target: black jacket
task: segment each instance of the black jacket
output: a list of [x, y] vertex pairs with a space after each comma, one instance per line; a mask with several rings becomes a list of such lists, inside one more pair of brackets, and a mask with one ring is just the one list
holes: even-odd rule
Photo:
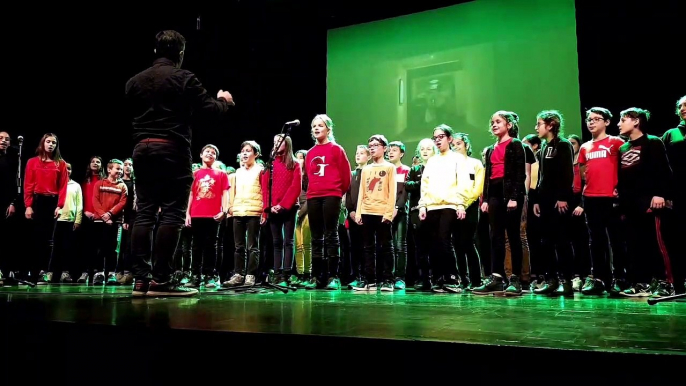
[[345, 207], [349, 214], [356, 211], [360, 185], [361, 181], [361, 175], [362, 169], [356, 169], [352, 171], [351, 183], [348, 190], [346, 194], [345, 203]]
[[410, 211], [418, 206], [418, 203], [421, 197], [421, 181], [425, 165], [420, 164], [412, 167], [408, 175], [407, 180], [405, 184], [405, 190], [409, 196], [409, 205]]
[[18, 205], [18, 200], [19, 195], [17, 185], [18, 156], [16, 151], [12, 151], [12, 148], [9, 148], [7, 154], [0, 152], [0, 215], [4, 216], [6, 208], [12, 203]]
[[209, 95], [196, 76], [192, 72], [175, 67], [173, 62], [163, 57], [154, 61], [153, 66], [132, 77], [126, 84], [125, 92], [128, 112], [133, 119], [133, 139], [135, 144], [146, 138], [166, 139], [180, 144], [190, 146], [191, 140], [191, 118], [193, 114], [202, 111], [216, 113], [226, 113], [231, 105], [224, 98], [216, 99]]
[[573, 148], [570, 142], [566, 139], [558, 137], [544, 144], [541, 150], [538, 178], [535, 199], [534, 203], [538, 203], [542, 201], [558, 201], [571, 202], [573, 195], [574, 174], [573, 157]]
[[[523, 201], [526, 192], [525, 185], [526, 179], [525, 156], [524, 145], [518, 138], [514, 138], [506, 148], [505, 153], [505, 169], [503, 187], [503, 196], [506, 202], [510, 200]], [[487, 147], [484, 157], [485, 165], [485, 177], [483, 195], [485, 201], [492, 196], [489, 191], [491, 170], [492, 170], [491, 156], [494, 149], [494, 145]]]
[[665, 147], [660, 138], [650, 135], [644, 135], [637, 139], [627, 142], [620, 148], [618, 186], [620, 209], [625, 212], [630, 211], [638, 211], [643, 212], [649, 209], [652, 198], [656, 196], [668, 200], [672, 199], [672, 170], [669, 163]]
[[[666, 148], [669, 162], [673, 172], [673, 181], [678, 181], [683, 184], [686, 179], [686, 123], [681, 123], [678, 127], [667, 131], [663, 136], [662, 140]], [[683, 200], [686, 195], [686, 189], [676, 189], [672, 192]], [[682, 205], [686, 205], [686, 203], [682, 203]]]

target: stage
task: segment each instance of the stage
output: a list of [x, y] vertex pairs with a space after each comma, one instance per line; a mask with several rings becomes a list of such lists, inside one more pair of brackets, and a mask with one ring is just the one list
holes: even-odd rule
[[[75, 285], [50, 285], [32, 288], [0, 287], [0, 313], [6, 333], [5, 340], [29, 348], [24, 351], [13, 349], [8, 362], [35, 361], [53, 351], [51, 364], [78, 361], [79, 367], [94, 366], [105, 358], [130, 358], [139, 349], [153, 364], [158, 358], [152, 352], [160, 352], [165, 356], [188, 355], [202, 367], [214, 361], [228, 368], [271, 368], [276, 360], [281, 368], [294, 361], [304, 361], [312, 366], [331, 365], [342, 366], [335, 371], [342, 379], [355, 379], [349, 367], [374, 369], [384, 362], [394, 367], [391, 375], [404, 377], [433, 365], [457, 366], [460, 372], [476, 371], [481, 379], [491, 370], [506, 375], [515, 370], [525, 379], [524, 368], [536, 374], [551, 372], [581, 380], [589, 373], [634, 381], [643, 375], [652, 379], [684, 370], [671, 365], [686, 362], [686, 303], [678, 301], [649, 306], [645, 299], [589, 298], [578, 294], [573, 298], [550, 298], [526, 294], [520, 298], [407, 292], [380, 293], [356, 293], [352, 291], [299, 291], [288, 293], [231, 294], [227, 292], [205, 291], [197, 298], [131, 298], [130, 288]], [[189, 362], [187, 358], [180, 362], [164, 361], [159, 365], [173, 368]], [[581, 367], [583, 372], [573, 376], [569, 371]]]

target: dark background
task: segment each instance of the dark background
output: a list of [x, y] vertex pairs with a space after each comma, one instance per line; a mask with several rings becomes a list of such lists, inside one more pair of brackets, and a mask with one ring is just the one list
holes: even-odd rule
[[[311, 147], [308, 126], [314, 114], [326, 112], [326, 53], [327, 29], [387, 18], [459, 3], [455, 1], [394, 2], [383, 8], [370, 1], [227, 0], [220, 6], [202, 7], [199, 2], [190, 2], [176, 8], [170, 3], [150, 3], [145, 9], [128, 6], [96, 8], [71, 8], [62, 6], [9, 12], [3, 16], [5, 71], [5, 103], [3, 128], [13, 136], [24, 135], [23, 162], [32, 156], [42, 133], [51, 132], [58, 134], [62, 154], [74, 167], [74, 178], [80, 183], [90, 155], [100, 155], [105, 159], [130, 157], [133, 144], [130, 140], [130, 118], [122, 115], [124, 86], [128, 78], [152, 64], [154, 35], [161, 29], [176, 29], [188, 39], [184, 67], [196, 73], [211, 94], [222, 88], [233, 94], [237, 104], [231, 115], [217, 122], [197, 122], [194, 132], [194, 154], [207, 142], [219, 145], [221, 159], [234, 167], [241, 140], [254, 139], [266, 147], [285, 121], [300, 119], [303, 124], [292, 132], [296, 149]], [[686, 92], [682, 60], [677, 60], [683, 45], [684, 8], [678, 0], [631, 1], [615, 2], [577, 0], [577, 24], [581, 101], [582, 108], [598, 105], [609, 108], [617, 116], [621, 109], [638, 106], [653, 112], [651, 133], [659, 135], [678, 122], [674, 109], [676, 100]], [[541, 46], [541, 60], [545, 60], [546, 48]]]

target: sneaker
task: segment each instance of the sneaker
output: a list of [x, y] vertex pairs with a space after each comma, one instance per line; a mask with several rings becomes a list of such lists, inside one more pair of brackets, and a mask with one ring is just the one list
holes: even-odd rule
[[502, 276], [494, 274], [485, 280], [483, 285], [479, 287], [473, 289], [472, 293], [476, 295], [480, 295], [501, 294], [505, 291], [505, 284]]
[[394, 290], [394, 282], [387, 280], [382, 283], [380, 287], [380, 291], [385, 292], [393, 292]]
[[82, 284], [84, 284], [88, 282], [88, 278], [89, 276], [87, 272], [83, 272], [79, 278], [77, 279], [77, 283]]
[[37, 284], [40, 285], [45, 285], [49, 284], [52, 280], [52, 272], [50, 272], [40, 271], [38, 278]]
[[243, 285], [244, 281], [244, 276], [239, 274], [235, 274], [227, 281], [226, 281], [221, 285], [231, 287], [236, 286]]
[[310, 277], [310, 278], [304, 281], [302, 285], [307, 290], [312, 290], [316, 289], [319, 284], [317, 279], [314, 277]]
[[185, 297], [198, 295], [199, 293], [197, 289], [190, 288], [176, 284], [171, 282], [163, 283], [158, 283], [153, 280], [149, 284], [148, 290], [145, 296], [154, 296], [177, 297]]
[[658, 281], [657, 286], [652, 292], [651, 296], [654, 297], [662, 297], [671, 296], [675, 295], [675, 290], [673, 285], [672, 284], [665, 281]]
[[361, 292], [365, 291], [369, 292], [378, 290], [377, 289], [377, 287], [376, 283], [369, 283], [365, 280], [363, 279], [359, 279], [357, 285], [352, 288], [355, 291]]
[[572, 279], [572, 287], [573, 291], [578, 292], [580, 292], [583, 284], [583, 281], [578, 277], [574, 277], [574, 279]]
[[609, 290], [610, 296], [621, 296], [621, 294], [624, 290], [628, 289], [629, 285], [624, 279], [613, 279], [611, 286]]
[[140, 280], [135, 280], [132, 292], [132, 296], [137, 297], [147, 296], [146, 295], [149, 287], [149, 283], [147, 281], [138, 279]]
[[567, 297], [570, 296], [574, 297], [574, 292], [573, 283], [567, 280], [561, 280], [560, 284], [554, 293], [554, 295]]
[[109, 273], [107, 277], [106, 285], [118, 285], [118, 281], [117, 276], [113, 273]]
[[96, 272], [93, 279], [93, 285], [103, 285], [105, 281], [105, 277], [104, 272]]
[[256, 279], [254, 275], [246, 275], [244, 285], [249, 286], [254, 286], [256, 281]]
[[330, 279], [329, 277], [328, 283], [326, 287], [327, 290], [340, 290], [341, 288], [341, 283], [339, 278], [335, 277], [331, 277]]
[[218, 288], [219, 284], [215, 279], [214, 276], [206, 276], [204, 282], [204, 287], [208, 289]]
[[625, 290], [621, 294], [622, 296], [633, 297], [647, 297], [651, 296], [650, 286], [644, 283], [643, 283], [639, 283], [632, 286]]
[[0, 286], [4, 285], [4, 279], [5, 279], [3, 275], [2, 271], [0, 271]]
[[419, 280], [415, 283], [414, 287], [415, 291], [431, 291], [432, 287], [432, 283], [431, 280], [426, 279], [428, 280]]
[[461, 293], [463, 292], [463, 288], [462, 286], [455, 283], [447, 283], [443, 285], [443, 289], [445, 292], [452, 293]]
[[560, 284], [559, 280], [556, 278], [548, 278], [539, 289], [534, 290], [534, 294], [539, 295], [554, 295], [556, 290], [559, 288]]
[[126, 272], [126, 270], [120, 278], [119, 277], [118, 283], [121, 285], [131, 285], [133, 282], [133, 274], [130, 272]]
[[406, 285], [403, 279], [399, 278], [396, 278], [394, 285], [394, 289], [399, 290], [404, 290], [406, 287]]
[[506, 296], [521, 296], [522, 294], [522, 288], [519, 277], [516, 275], [511, 275], [509, 278], [509, 284], [506, 288], [504, 294]]
[[60, 282], [63, 283], [72, 283], [73, 281], [73, 280], [69, 273], [70, 272], [64, 272], [63, 271], [60, 277]]
[[581, 294], [588, 296], [599, 296], [605, 294], [605, 286], [601, 279], [595, 279], [589, 276], [587, 277], [583, 286], [582, 285]]

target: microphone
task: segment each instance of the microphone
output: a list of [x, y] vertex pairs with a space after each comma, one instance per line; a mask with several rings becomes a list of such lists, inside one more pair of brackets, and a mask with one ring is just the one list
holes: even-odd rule
[[20, 135], [20, 136], [17, 137], [17, 140], [20, 144], [23, 143], [24, 137]]
[[284, 124], [287, 126], [298, 126], [300, 125], [300, 121], [297, 119], [289, 122], [287, 122]]

